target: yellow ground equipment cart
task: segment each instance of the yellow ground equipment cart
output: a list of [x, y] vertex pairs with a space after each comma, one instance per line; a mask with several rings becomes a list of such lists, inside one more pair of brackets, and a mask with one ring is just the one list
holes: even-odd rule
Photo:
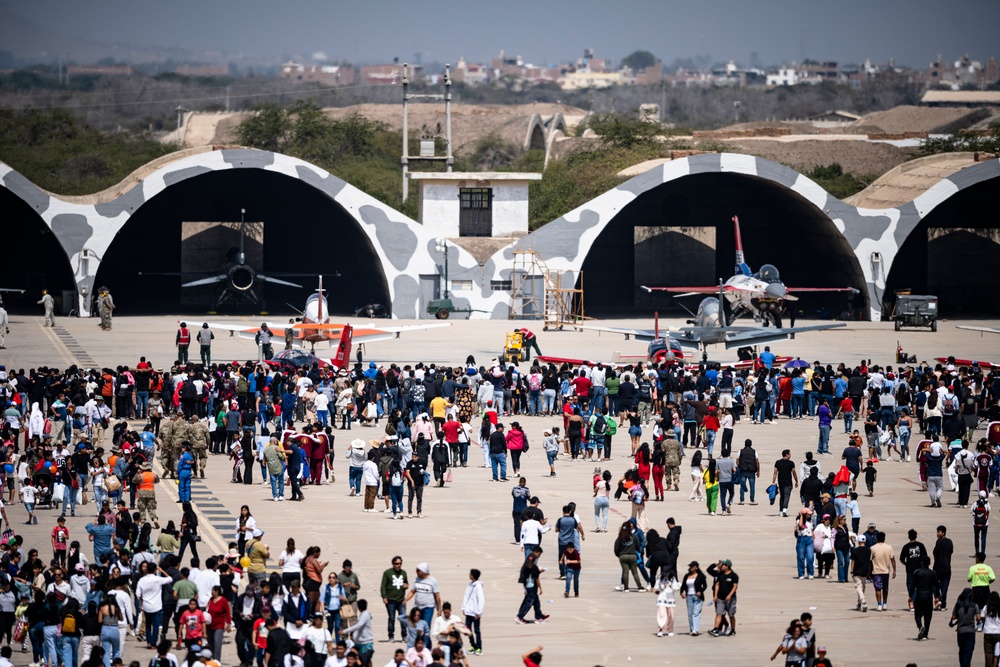
[[515, 331], [506, 334], [506, 342], [502, 357], [505, 362], [520, 362], [524, 356], [524, 334], [520, 331]]

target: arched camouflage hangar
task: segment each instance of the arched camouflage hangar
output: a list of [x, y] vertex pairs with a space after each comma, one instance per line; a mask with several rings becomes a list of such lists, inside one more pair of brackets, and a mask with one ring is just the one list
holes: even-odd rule
[[[148, 301], [151, 288], [170, 291], [160, 308], [170, 311], [169, 301], [176, 298], [180, 278], [165, 286], [162, 278], [149, 277], [149, 286], [136, 273], [179, 271], [179, 226], [182, 221], [238, 221], [241, 207], [248, 208], [248, 221], [270, 216], [276, 224], [265, 237], [265, 269], [275, 272], [340, 273], [339, 284], [329, 285], [331, 302], [343, 311], [371, 300], [392, 304], [395, 318], [419, 317], [421, 276], [438, 276], [441, 262], [434, 254], [435, 237], [411, 219], [316, 166], [285, 155], [243, 148], [216, 149], [194, 149], [150, 163], [110, 190], [85, 197], [64, 198], [43, 191], [0, 162], [0, 184], [33, 209], [61, 244], [66, 257], [54, 259], [68, 264], [82, 306], [100, 279], [119, 294]], [[476, 265], [463, 249], [453, 247], [451, 257], [459, 265]], [[300, 289], [291, 297], [296, 304], [305, 296]], [[298, 281], [311, 289], [314, 282], [304, 277]], [[128, 312], [125, 300], [118, 298], [119, 307]]]
[[[747, 260], [755, 268], [768, 260], [778, 264], [786, 284], [797, 286], [853, 286], [860, 289], [870, 319], [880, 319], [886, 282], [901, 247], [916, 227], [936, 206], [965, 189], [997, 177], [1000, 167], [998, 159], [980, 163], [948, 176], [907, 203], [889, 209], [857, 208], [837, 199], [804, 175], [774, 162], [753, 156], [726, 153], [697, 155], [667, 162], [642, 173], [498, 252], [494, 266], [509, 267], [514, 247], [538, 250], [551, 269], [585, 273], [584, 285], [587, 313], [634, 311], [636, 290], [633, 228], [642, 226], [697, 226], [692, 213], [715, 210], [718, 219], [700, 223], [717, 226], [716, 277], [728, 277], [732, 271], [733, 244], [730, 217], [735, 214], [751, 224], [742, 231]], [[497, 280], [511, 272], [498, 271]]]

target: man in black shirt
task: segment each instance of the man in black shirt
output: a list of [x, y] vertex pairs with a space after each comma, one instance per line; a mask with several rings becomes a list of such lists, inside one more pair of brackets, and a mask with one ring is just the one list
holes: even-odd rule
[[737, 591], [740, 577], [732, 570], [732, 562], [726, 558], [707, 567], [707, 573], [715, 578], [713, 589], [713, 595], [716, 614], [715, 626], [708, 634], [719, 637], [721, 628], [728, 614], [730, 630], [728, 636], [735, 636], [735, 632], [737, 605]]
[[288, 633], [282, 628], [277, 625], [277, 621], [273, 616], [269, 616], [265, 623], [268, 632], [265, 653], [265, 663], [266, 667], [282, 667], [284, 664], [284, 659], [288, 651], [290, 640]]
[[489, 450], [492, 469], [492, 481], [508, 481], [506, 477], [507, 471], [506, 441], [504, 433], [504, 424], [498, 423], [494, 431], [489, 438]]
[[914, 573], [923, 566], [923, 561], [928, 555], [925, 547], [921, 542], [917, 541], [917, 531], [911, 528], [908, 532], [909, 541], [901, 549], [899, 560], [906, 567], [906, 585], [908, 593], [909, 603], [909, 608], [914, 609], [913, 577]]
[[930, 558], [925, 556], [921, 559], [919, 567], [914, 573], [912, 578], [913, 584], [913, 606], [915, 614], [915, 621], [919, 630], [917, 640], [927, 639], [932, 618], [934, 605], [940, 598], [940, 588], [938, 578], [934, 571], [930, 569]]
[[412, 458], [405, 468], [405, 474], [409, 481], [408, 486], [408, 515], [412, 517], [414, 495], [417, 501], [417, 517], [422, 518], [422, 499], [424, 487], [424, 477], [425, 467], [418, 459]]
[[857, 595], [857, 603], [856, 610], [863, 612], [867, 612], [867, 605], [865, 596], [866, 582], [872, 576], [871, 565], [871, 554], [867, 543], [865, 534], [857, 536], [857, 546], [851, 549], [851, 561], [853, 568], [852, 573]]
[[772, 480], [772, 484], [777, 484], [780, 496], [779, 505], [781, 516], [788, 517], [787, 510], [790, 496], [793, 486], [798, 486], [798, 480], [794, 462], [790, 460], [790, 450], [786, 449], [782, 451], [782, 458], [775, 462]]
[[940, 588], [939, 610], [947, 610], [947, 596], [951, 575], [951, 559], [953, 552], [953, 543], [951, 539], [946, 537], [947, 528], [942, 525], [937, 527], [937, 539], [933, 551], [933, 570], [937, 574]]

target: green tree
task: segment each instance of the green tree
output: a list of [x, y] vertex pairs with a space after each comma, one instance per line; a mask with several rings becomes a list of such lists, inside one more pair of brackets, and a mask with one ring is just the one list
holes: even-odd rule
[[624, 116], [620, 114], [610, 113], [592, 117], [589, 122], [589, 127], [600, 136], [604, 144], [622, 148], [630, 148], [641, 145], [649, 145], [655, 142], [655, 137], [663, 135], [663, 127], [658, 123], [654, 123]]
[[281, 152], [292, 129], [291, 122], [285, 111], [278, 104], [267, 103], [256, 106], [250, 116], [240, 123], [236, 131], [237, 138], [241, 145], [276, 152]]
[[648, 67], [656, 65], [657, 59], [651, 52], [644, 50], [636, 50], [621, 60], [621, 66], [631, 68], [633, 72], [637, 72]]

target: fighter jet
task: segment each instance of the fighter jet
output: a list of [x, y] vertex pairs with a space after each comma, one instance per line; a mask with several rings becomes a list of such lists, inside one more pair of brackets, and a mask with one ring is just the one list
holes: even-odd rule
[[[709, 345], [724, 344], [726, 349], [786, 339], [797, 333], [845, 327], [845, 322], [800, 327], [780, 328], [746, 327], [732, 326], [727, 325], [725, 314], [721, 304], [723, 297], [724, 284], [719, 285], [719, 297], [707, 297], [702, 300], [693, 319], [686, 321], [690, 326], [670, 330], [666, 332], [672, 342], [684, 347], [702, 349], [702, 359], [707, 361], [707, 349]], [[617, 328], [582, 327], [581, 328], [622, 334], [634, 337], [638, 340], [652, 340], [660, 334], [655, 330], [637, 330]]]
[[[182, 283], [181, 288], [188, 288], [219, 284], [224, 285], [213, 305], [212, 311], [229, 302], [236, 304], [243, 300], [248, 301], [261, 310], [265, 308], [260, 283], [269, 283], [299, 288], [303, 285], [273, 277], [277, 275], [287, 276], [304, 276], [313, 274], [286, 273], [265, 275], [262, 269], [256, 268], [247, 262], [244, 246], [246, 233], [245, 224], [245, 209], [241, 209], [239, 248], [232, 248], [227, 254], [226, 262], [215, 272], [211, 272], [207, 277]], [[169, 273], [147, 273], [144, 275], [200, 275], [197, 273], [191, 274]]]
[[[450, 323], [388, 327], [352, 327], [348, 324], [331, 322], [329, 316], [329, 308], [322, 282], [322, 276], [319, 276], [318, 289], [308, 297], [300, 316], [287, 323], [266, 323], [273, 336], [282, 340], [286, 331], [291, 329], [293, 334], [293, 347], [304, 348], [308, 344], [311, 352], [315, 352], [316, 343], [328, 343], [331, 348], [342, 342], [341, 338], [346, 327], [352, 330], [351, 340], [356, 343], [366, 343], [397, 338], [404, 332], [451, 326]], [[248, 328], [240, 325], [208, 322], [209, 327], [229, 331], [231, 336], [254, 339], [261, 327]]]
[[[788, 292], [847, 292], [858, 293], [857, 289], [851, 287], [837, 288], [787, 288], [782, 281], [777, 268], [770, 264], [763, 264], [756, 273], [752, 273], [744, 258], [738, 217], [733, 215], [736, 248], [735, 259], [735, 274], [723, 283], [723, 291], [731, 309], [731, 316], [733, 320], [752, 313], [755, 319], [763, 321], [765, 325], [772, 323], [776, 328], [781, 328], [782, 322], [781, 316], [786, 308], [786, 302], [795, 301], [799, 298]], [[664, 292], [675, 293], [677, 297], [714, 293], [718, 288], [714, 286], [678, 287], [640, 287], [647, 292]]]

